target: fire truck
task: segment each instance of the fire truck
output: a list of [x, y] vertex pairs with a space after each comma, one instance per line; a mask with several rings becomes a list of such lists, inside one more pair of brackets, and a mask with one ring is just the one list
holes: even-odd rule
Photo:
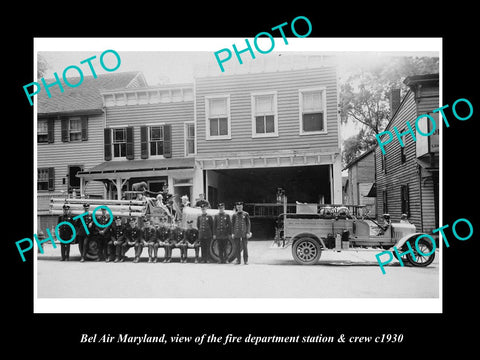
[[[416, 227], [405, 218], [397, 222], [392, 222], [388, 214], [383, 215], [384, 221], [382, 225], [373, 219], [369, 219], [363, 216], [359, 217], [355, 213], [359, 206], [331, 205], [320, 205], [315, 213], [281, 213], [278, 218], [276, 235], [272, 247], [277, 248], [286, 248], [291, 246], [292, 255], [297, 264], [310, 265], [317, 263], [323, 251], [333, 251], [337, 252], [367, 249], [393, 250], [394, 246], [401, 255], [408, 250], [407, 242], [413, 250], [414, 256], [409, 251], [404, 257], [412, 266], [425, 267], [432, 263], [435, 257], [434, 245], [423, 237], [416, 242], [417, 237], [424, 234], [416, 231]], [[395, 251], [393, 256], [397, 257]]]

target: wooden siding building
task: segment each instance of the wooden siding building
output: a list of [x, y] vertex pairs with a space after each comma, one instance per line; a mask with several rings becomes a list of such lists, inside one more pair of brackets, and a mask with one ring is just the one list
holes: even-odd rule
[[[402, 147], [394, 134], [394, 140], [385, 146], [385, 156], [377, 145], [375, 149], [377, 202], [377, 215], [389, 213], [393, 221], [398, 221], [403, 213], [407, 214], [410, 221], [417, 227], [417, 231], [428, 233], [439, 226], [439, 161], [438, 128], [440, 124], [438, 120], [438, 113], [432, 112], [439, 107], [439, 82], [438, 73], [406, 77], [404, 83], [410, 87], [385, 129], [393, 133], [393, 127], [397, 128], [400, 134], [408, 130], [406, 124], [407, 120], [411, 125], [417, 140], [415, 142], [410, 134], [401, 137], [406, 146]], [[433, 135], [426, 137], [417, 134], [415, 127], [416, 118], [424, 114], [429, 114], [437, 121], [437, 130]], [[424, 133], [428, 133], [427, 129], [428, 123], [425, 117], [419, 123]]]
[[336, 67], [326, 58], [318, 57], [311, 61], [305, 56], [296, 58], [286, 56], [275, 58], [275, 63], [266, 64], [262, 58], [252, 60], [251, 65], [240, 65], [237, 72], [230, 71], [220, 74], [200, 74], [195, 79], [195, 119], [197, 135], [197, 152], [195, 158], [196, 167], [202, 172], [201, 185], [213, 207], [219, 202], [224, 202], [227, 207], [233, 207], [234, 202], [240, 200], [251, 203], [275, 203], [277, 188], [285, 189], [289, 202], [324, 203], [342, 203], [342, 193], [339, 122], [337, 110], [338, 94]]
[[[56, 225], [57, 217], [49, 215], [49, 203], [51, 197], [80, 196], [80, 192], [92, 197], [101, 197], [105, 195], [102, 183], [96, 182], [89, 183], [81, 189], [80, 179], [76, 176], [79, 172], [95, 166], [102, 161], [103, 145], [103, 129], [105, 125], [105, 115], [102, 102], [101, 91], [117, 88], [129, 88], [147, 85], [143, 76], [140, 72], [125, 72], [100, 75], [95, 78], [91, 76], [85, 76], [82, 83], [78, 87], [72, 88], [63, 83], [64, 93], [57, 85], [50, 88], [51, 98], [48, 98], [46, 92], [42, 91], [36, 96], [37, 106], [36, 163], [37, 171], [37, 223], [40, 231]], [[80, 79], [70, 79], [72, 83], [78, 83]], [[46, 80], [49, 85], [55, 80]]]
[[344, 185], [344, 203], [350, 205], [361, 205], [366, 207], [362, 213], [367, 214], [372, 217], [376, 217], [376, 196], [370, 196], [371, 190], [375, 183], [375, 149], [372, 148], [347, 164], [343, 170], [348, 170], [348, 175]]
[[142, 181], [146, 182], [150, 191], [157, 192], [161, 191], [164, 184], [168, 184], [170, 193], [178, 195], [187, 195], [192, 199], [195, 173], [194, 165], [195, 143], [194, 105], [193, 84], [173, 84], [168, 86], [150, 87], [134, 89], [120, 89], [102, 92], [102, 97], [105, 110], [105, 126], [101, 130], [102, 136], [102, 161], [94, 167], [79, 174], [82, 182], [94, 180], [105, 183], [108, 198], [116, 198], [121, 199], [125, 191], [131, 190], [134, 183]]

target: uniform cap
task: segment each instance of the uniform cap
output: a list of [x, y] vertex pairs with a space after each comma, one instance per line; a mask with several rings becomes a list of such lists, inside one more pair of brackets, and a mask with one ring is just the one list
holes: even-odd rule
[[237, 205], [243, 205], [243, 202], [242, 201], [238, 201], [234, 204]]
[[188, 219], [187, 224], [192, 224], [193, 222], [193, 220], [189, 220]]
[[224, 209], [225, 205], [224, 203], [220, 203], [219, 202], [218, 207], [223, 207]]
[[63, 209], [70, 209], [70, 206], [66, 204], [64, 204], [63, 207]]
[[85, 203], [83, 205], [84, 208], [88, 208], [90, 205], [91, 204]]

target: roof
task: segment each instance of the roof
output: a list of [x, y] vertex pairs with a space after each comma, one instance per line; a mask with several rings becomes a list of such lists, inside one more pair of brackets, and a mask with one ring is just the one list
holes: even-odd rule
[[342, 170], [342, 171], [347, 169], [354, 165], [354, 164], [358, 162], [367, 156], [375, 150], [375, 147], [373, 147], [371, 148], [348, 163]]
[[[82, 171], [77, 174], [81, 177], [87, 175], [105, 175], [105, 177], [112, 174], [140, 171], [156, 171], [161, 170], [184, 169], [190, 169], [194, 167], [195, 159], [190, 157], [185, 158], [167, 159], [148, 159], [136, 160], [114, 161], [106, 161], [88, 170]], [[103, 176], [97, 176], [95, 177], [99, 178]]]
[[[38, 102], [37, 113], [42, 114], [69, 113], [88, 113], [94, 111], [101, 111], [103, 106], [103, 100], [101, 94], [102, 91], [123, 88], [143, 87], [147, 86], [145, 78], [141, 72], [120, 72], [116, 73], [104, 74], [99, 75], [95, 78], [92, 76], [85, 76], [82, 82], [76, 87], [68, 87], [62, 79], [62, 85], [64, 92], [62, 93], [59, 86], [55, 85], [49, 88], [51, 95], [49, 99], [47, 93], [43, 87], [36, 97], [36, 101]], [[68, 78], [69, 83], [76, 84], [80, 82], [80, 77], [73, 78]], [[46, 84], [51, 84], [55, 82], [55, 79], [45, 79]]]

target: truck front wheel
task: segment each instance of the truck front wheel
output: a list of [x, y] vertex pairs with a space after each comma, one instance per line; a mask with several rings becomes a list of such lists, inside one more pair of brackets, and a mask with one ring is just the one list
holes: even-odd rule
[[292, 246], [292, 254], [294, 259], [298, 264], [305, 265], [311, 265], [317, 263], [321, 255], [321, 247], [319, 243], [312, 238], [308, 237], [302, 237], [294, 242]]

